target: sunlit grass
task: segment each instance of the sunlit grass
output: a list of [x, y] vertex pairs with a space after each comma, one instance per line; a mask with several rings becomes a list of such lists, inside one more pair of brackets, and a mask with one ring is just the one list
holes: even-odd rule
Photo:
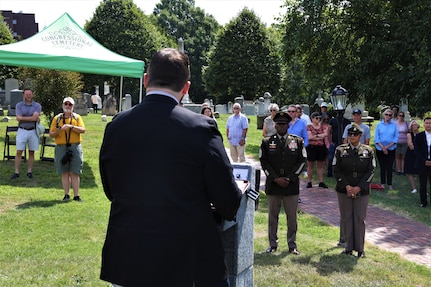
[[[8, 178], [13, 174], [14, 161], [3, 161], [0, 166], [0, 286], [111, 286], [99, 279], [101, 251], [105, 235], [110, 204], [103, 193], [98, 168], [98, 155], [105, 125], [98, 115], [91, 114], [83, 117], [88, 131], [83, 135], [83, 143], [85, 163], [84, 172], [81, 177], [81, 195], [84, 201], [80, 203], [74, 202], [65, 203], [61, 202], [63, 195], [60, 178], [55, 172], [53, 163], [36, 161], [34, 167], [35, 179], [31, 180], [22, 175], [19, 179], [12, 181]], [[301, 255], [295, 256], [287, 254], [286, 235], [286, 226], [284, 214], [280, 215], [280, 248], [275, 254], [268, 255], [262, 252], [267, 248], [267, 209], [265, 193], [261, 193], [259, 208], [255, 215], [255, 257], [254, 272], [255, 286], [263, 287], [286, 286], [428, 286], [431, 275], [430, 269], [401, 259], [397, 254], [383, 251], [366, 243], [367, 257], [364, 261], [354, 257], [338, 255], [342, 251], [334, 246], [338, 238], [338, 228], [329, 225], [312, 216], [299, 211], [299, 227], [297, 240], [300, 245]], [[416, 196], [400, 190], [387, 194], [386, 192], [375, 194], [373, 201], [387, 208], [395, 207], [413, 214], [409, 217], [419, 217], [413, 207], [409, 210], [405, 205], [414, 204], [406, 200], [410, 196]], [[256, 117], [250, 117], [250, 126], [246, 151], [257, 159], [262, 133], [256, 127]], [[0, 122], [0, 141], [3, 143], [6, 125], [17, 125], [13, 117], [10, 123]], [[223, 135], [227, 114], [217, 120]], [[21, 171], [25, 171], [26, 163], [22, 163]], [[327, 184], [334, 184], [329, 179]], [[39, 158], [38, 151], [35, 158]]]

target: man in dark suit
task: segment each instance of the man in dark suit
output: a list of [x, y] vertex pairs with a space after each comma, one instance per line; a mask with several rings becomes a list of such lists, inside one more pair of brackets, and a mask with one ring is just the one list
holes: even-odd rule
[[189, 64], [187, 55], [174, 49], [163, 49], [155, 54], [144, 77], [146, 96], [142, 103], [120, 114], [107, 125], [100, 153], [100, 172], [105, 194], [112, 202], [107, 233], [102, 255], [101, 279], [124, 287], [143, 286], [179, 286], [183, 287], [214, 286], [228, 286], [226, 267], [224, 261], [224, 252], [218, 228], [213, 216], [213, 207], [224, 219], [233, 220], [239, 206], [241, 195], [233, 177], [232, 168], [223, 145], [222, 138], [213, 119], [192, 112], [180, 106], [179, 102], [189, 89]]
[[284, 112], [279, 112], [273, 117], [277, 134], [264, 138], [261, 145], [260, 160], [262, 167], [266, 175], [265, 193], [267, 193], [269, 214], [268, 217], [268, 231], [270, 247], [266, 251], [266, 253], [271, 253], [276, 251], [278, 247], [278, 239], [277, 234], [279, 215], [282, 203], [286, 214], [288, 223], [287, 238], [289, 253], [297, 255], [299, 254], [296, 243], [297, 221], [297, 210], [299, 194], [299, 177], [306, 163], [306, 153], [302, 138], [294, 135], [288, 134], [287, 129], [291, 119], [290, 115]]
[[[429, 180], [431, 186], [431, 113], [427, 112], [423, 120], [425, 131], [418, 133], [415, 138], [414, 148], [416, 157], [416, 165], [417, 165], [420, 184], [420, 201], [423, 208], [427, 206], [427, 181]], [[431, 200], [431, 194], [430, 196], [430, 202]]]

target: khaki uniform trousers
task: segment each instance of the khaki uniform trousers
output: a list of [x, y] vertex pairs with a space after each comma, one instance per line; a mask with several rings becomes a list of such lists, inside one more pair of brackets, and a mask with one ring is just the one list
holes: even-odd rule
[[365, 222], [369, 200], [370, 195], [360, 196], [353, 199], [347, 196], [346, 194], [337, 192], [340, 214], [340, 222], [343, 228], [344, 234], [344, 238], [346, 243], [345, 250], [350, 251], [354, 250], [360, 252], [364, 252], [365, 232], [366, 227]]
[[282, 202], [283, 206], [287, 219], [287, 242], [289, 248], [297, 248], [296, 244], [297, 222], [297, 215], [298, 199], [299, 195], [291, 195], [287, 196], [277, 195], [267, 195], [268, 201], [268, 207], [269, 211], [268, 216], [268, 230], [269, 242], [271, 247], [278, 247], [278, 236], [277, 236], [279, 216]]

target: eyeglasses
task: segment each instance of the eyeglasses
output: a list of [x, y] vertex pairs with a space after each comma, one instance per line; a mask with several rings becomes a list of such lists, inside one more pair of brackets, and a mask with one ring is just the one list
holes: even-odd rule
[[359, 133], [355, 132], [348, 132], [348, 136], [356, 136], [354, 137], [359, 136]]
[[404, 119], [404, 117], [405, 116], [400, 114], [399, 117], [403, 117]]
[[283, 125], [287, 125], [288, 123], [281, 122], [277, 122], [276, 125], [280, 125], [278, 126]]
[[289, 110], [286, 112], [291, 113], [293, 113], [297, 111], [295, 110]]
[[269, 111], [273, 112], [273, 111], [277, 112], [277, 110], [276, 109], [272, 109]]
[[314, 117], [314, 119], [316, 119], [320, 120], [322, 118], [318, 116]]
[[64, 105], [69, 106], [73, 106], [73, 104], [69, 102], [65, 102]]
[[386, 116], [392, 116], [392, 114], [383, 114]]

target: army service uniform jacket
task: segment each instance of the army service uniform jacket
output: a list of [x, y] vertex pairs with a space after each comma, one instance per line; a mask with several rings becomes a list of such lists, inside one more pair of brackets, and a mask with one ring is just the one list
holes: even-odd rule
[[374, 151], [369, 145], [359, 144], [357, 148], [357, 153], [351, 145], [348, 142], [347, 144], [343, 144], [337, 147], [333, 161], [333, 170], [336, 181], [336, 191], [342, 193], [347, 193], [346, 186], [348, 185], [355, 186], [359, 186], [361, 190], [359, 195], [370, 195], [370, 184], [374, 174], [376, 165]]
[[[277, 134], [262, 139], [260, 154], [260, 160], [262, 168], [266, 175], [265, 193], [269, 195], [295, 195], [299, 194], [299, 177], [306, 163], [306, 153], [302, 137], [288, 134], [284, 145]], [[288, 186], [284, 188], [275, 183], [274, 180], [279, 177], [286, 177], [290, 179], [290, 182]]]

